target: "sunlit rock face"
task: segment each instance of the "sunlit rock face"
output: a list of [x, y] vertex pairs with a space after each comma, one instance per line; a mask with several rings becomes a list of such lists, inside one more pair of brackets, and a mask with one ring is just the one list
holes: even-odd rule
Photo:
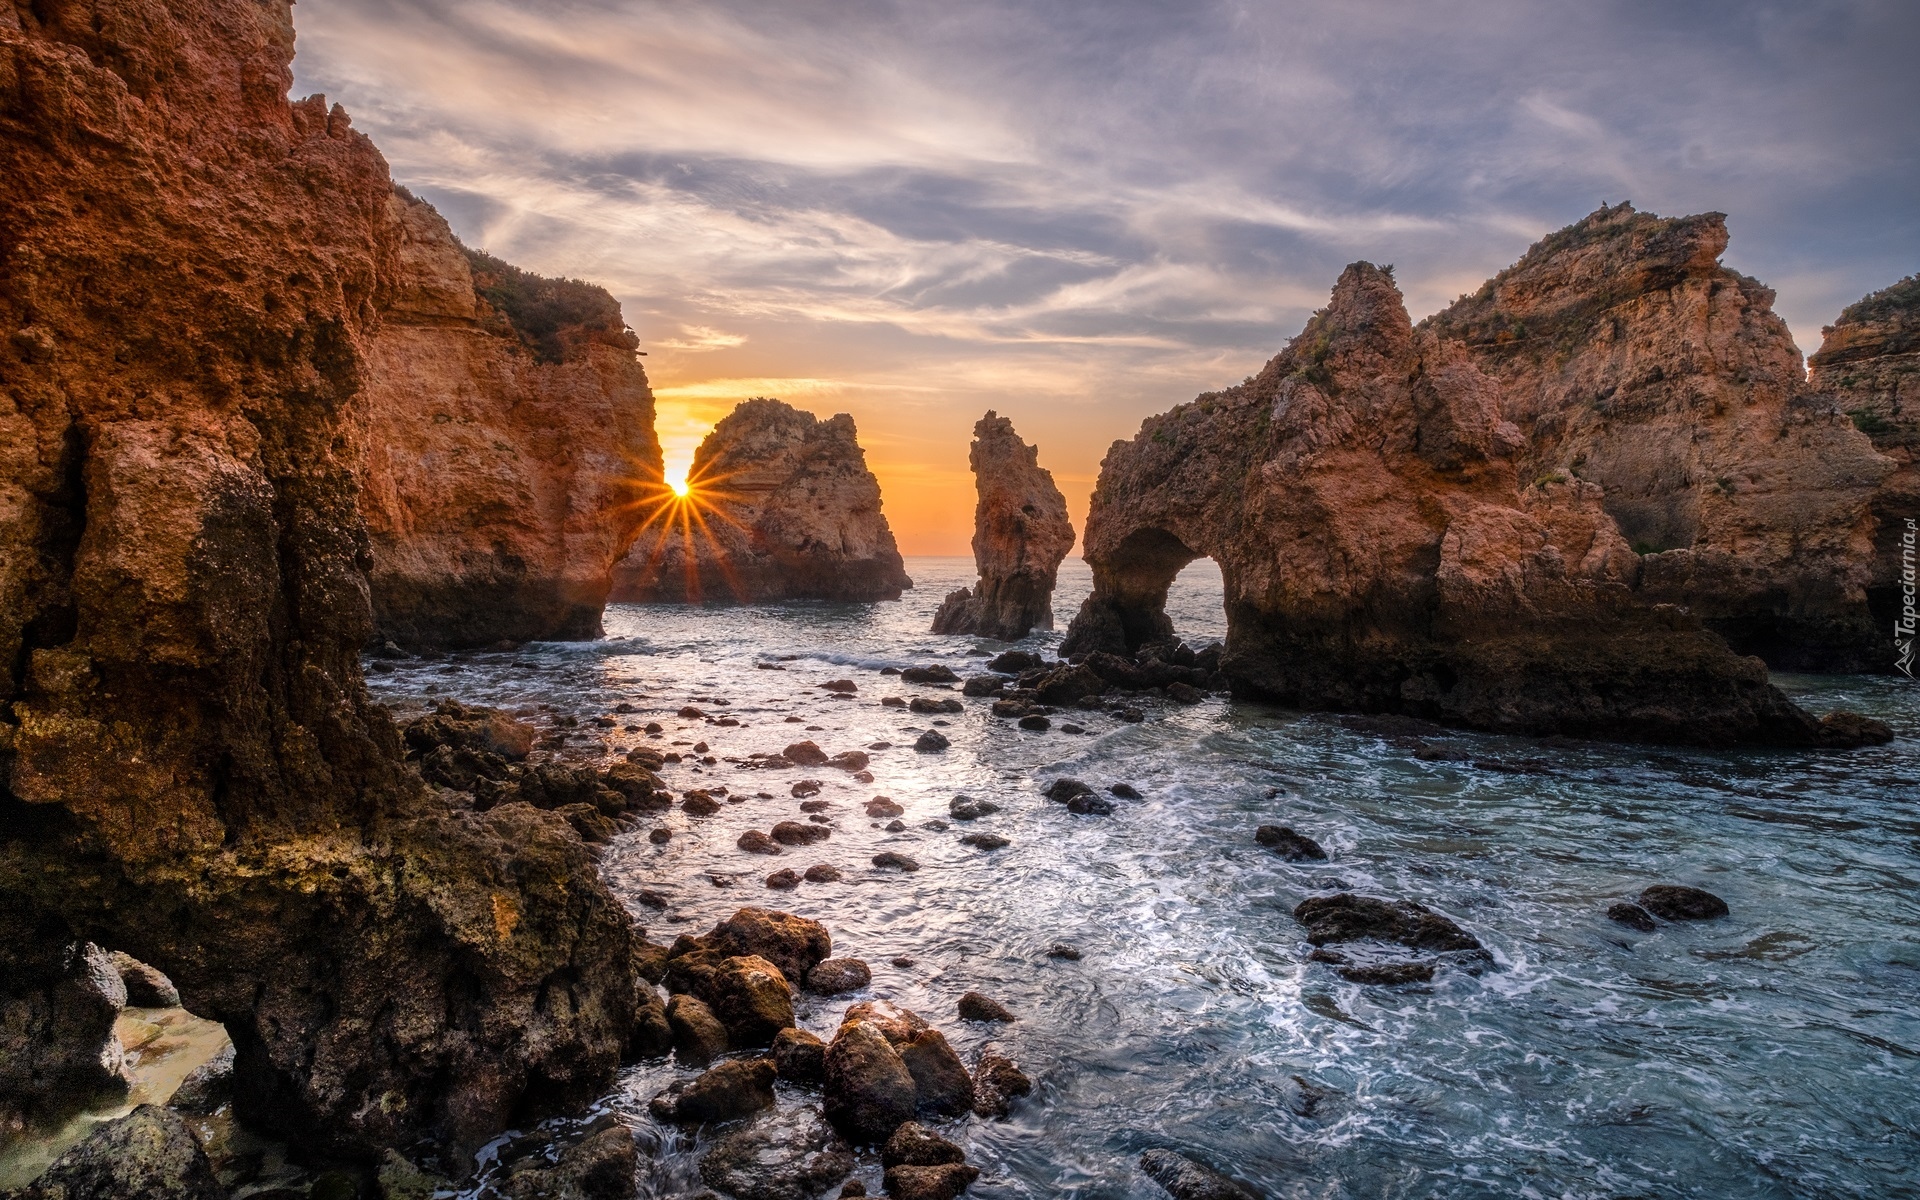
[[1874, 496], [1875, 540], [1867, 592], [1874, 619], [1875, 660], [1871, 669], [1885, 669], [1893, 662], [1892, 631], [1906, 604], [1902, 578], [1910, 521], [1920, 521], [1920, 276], [1911, 276], [1848, 307], [1834, 325], [1825, 329], [1821, 349], [1811, 358], [1811, 386], [1830, 398], [1894, 465]]
[[1019, 640], [1034, 628], [1053, 628], [1051, 599], [1059, 565], [1075, 541], [1065, 499], [1048, 471], [1038, 465], [1038, 448], [1021, 441], [1010, 420], [990, 411], [976, 425], [969, 458], [978, 494], [973, 550], [980, 579], [975, 587], [951, 593], [934, 616], [933, 633], [972, 634], [1009, 641]]
[[377, 633], [407, 646], [460, 647], [510, 640], [590, 638], [599, 634], [614, 565], [629, 547], [646, 498], [660, 491], [661, 455], [654, 431], [653, 395], [616, 301], [602, 289], [573, 281], [542, 279], [463, 248], [432, 206], [398, 190], [386, 204], [399, 244], [394, 286], [367, 347], [362, 508], [372, 554], [371, 580]]
[[[356, 467], [370, 336], [405, 272], [387, 168], [375, 147], [319, 96], [290, 105], [291, 8], [274, 0], [77, 1], [8, 8], [0, 18], [0, 227], [0, 865], [0, 994], [50, 979], [47, 948], [86, 943], [127, 951], [173, 978], [188, 1009], [225, 1024], [237, 1048], [234, 1081], [238, 1116], [324, 1152], [366, 1158], [425, 1137], [473, 1147], [526, 1109], [590, 1093], [611, 1077], [633, 1013], [629, 921], [564, 821], [517, 805], [487, 815], [452, 811], [404, 766], [392, 722], [367, 699], [357, 655], [373, 630]], [[31, 1110], [34, 1097], [0, 1098], [0, 1111]]]
[[1559, 476], [1600, 486], [1603, 507], [1642, 560], [1635, 591], [1646, 601], [1684, 605], [1741, 653], [1758, 654], [1777, 670], [1884, 669], [1886, 637], [1869, 617], [1865, 592], [1873, 531], [1872, 496], [1892, 466], [1833, 401], [1808, 388], [1798, 348], [1772, 307], [1774, 291], [1718, 263], [1729, 239], [1721, 213], [1663, 220], [1622, 203], [1550, 236], [1476, 292], [1423, 323], [1422, 329], [1463, 346], [1472, 364], [1498, 385], [1501, 413], [1526, 435], [1520, 482]]
[[1569, 471], [1541, 472], [1539, 443], [1507, 411], [1506, 386], [1435, 324], [1413, 328], [1389, 271], [1361, 262], [1345, 270], [1328, 305], [1255, 379], [1149, 419], [1133, 441], [1116, 443], [1103, 464], [1084, 545], [1096, 584], [1062, 646], [1067, 653], [1130, 650], [1174, 633], [1163, 612], [1167, 588], [1181, 567], [1202, 555], [1218, 560], [1225, 580], [1230, 634], [1222, 666], [1240, 692], [1303, 707], [1404, 713], [1479, 728], [1653, 741], [1815, 743], [1832, 736], [1769, 685], [1762, 661], [1739, 656], [1693, 615], [1635, 594], [1643, 564], [1608, 509], [1606, 488]]
[[794, 599], [868, 601], [897, 598], [911, 583], [882, 509], [879, 483], [867, 467], [852, 418], [844, 413], [824, 421], [775, 399], [755, 398], [742, 403], [716, 426], [695, 452], [685, 497], [669, 497], [645, 506], [642, 526], [627, 557], [616, 567], [612, 598], [623, 601], [749, 603]]

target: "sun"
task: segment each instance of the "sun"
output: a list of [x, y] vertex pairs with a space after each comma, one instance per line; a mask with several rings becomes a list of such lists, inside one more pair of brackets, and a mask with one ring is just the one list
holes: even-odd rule
[[666, 480], [667, 485], [675, 497], [683, 500], [689, 497], [692, 487], [684, 477], [673, 477]]

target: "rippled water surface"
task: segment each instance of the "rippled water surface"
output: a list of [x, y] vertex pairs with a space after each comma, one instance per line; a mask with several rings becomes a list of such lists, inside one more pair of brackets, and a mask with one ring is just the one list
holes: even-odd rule
[[[718, 765], [669, 765], [669, 783], [767, 794], [701, 820], [674, 809], [666, 846], [629, 832], [607, 855], [603, 868], [655, 941], [704, 930], [742, 904], [768, 904], [825, 922], [839, 953], [873, 964], [871, 991], [834, 1002], [802, 998], [801, 1025], [829, 1037], [849, 999], [890, 997], [939, 1024], [969, 1062], [990, 1033], [956, 1019], [956, 998], [973, 988], [1002, 1000], [1022, 1018], [990, 1034], [1039, 1085], [1008, 1122], [963, 1121], [947, 1130], [983, 1171], [975, 1197], [1162, 1197], [1135, 1165], [1142, 1149], [1174, 1146], [1282, 1197], [1920, 1196], [1920, 690], [1892, 679], [1788, 677], [1779, 682], [1816, 711], [1849, 706], [1894, 724], [1894, 745], [1842, 754], [1684, 751], [1456, 735], [1443, 744], [1489, 765], [1416, 759], [1413, 741], [1351, 730], [1331, 719], [1249, 704], [1148, 702], [1145, 723], [1074, 714], [1087, 734], [1019, 732], [976, 699], [949, 720], [950, 751], [916, 755], [910, 743], [934, 719], [880, 706], [881, 697], [926, 692], [878, 670], [943, 660], [960, 672], [1004, 646], [924, 632], [943, 593], [972, 579], [968, 559], [910, 560], [918, 588], [897, 604], [739, 608], [612, 607], [606, 640], [399, 666], [372, 682], [403, 715], [439, 695], [501, 705], [537, 719], [598, 717], [627, 701], [667, 734], [596, 730], [567, 756], [609, 758], [635, 744], [709, 741]], [[1293, 906], [1334, 887], [1417, 900], [1457, 920], [1490, 948], [1495, 964], [1477, 975], [1444, 968], [1429, 985], [1351, 985], [1309, 959]], [[608, 1102], [659, 1153], [643, 1167], [649, 1195], [697, 1191], [697, 1139], [653, 1126], [644, 1104], [681, 1070], [635, 1067]], [[1728, 900], [1731, 918], [1639, 935], [1604, 919], [1606, 905], [1661, 880], [1704, 886]], [[799, 817], [792, 782], [819, 777], [835, 823], [831, 840], [772, 860], [735, 849], [741, 831]], [[829, 769], [745, 772], [723, 761], [804, 738], [832, 753], [886, 740], [867, 786]], [[1203, 561], [1178, 580], [1169, 611], [1195, 645], [1224, 635], [1219, 578]], [[1074, 817], [1038, 793], [1055, 774], [1141, 790], [1111, 817]], [[1322, 842], [1328, 863], [1289, 865], [1252, 842], [1261, 823], [1288, 824]], [[841, 866], [845, 882], [768, 892], [766, 872], [820, 862]], [[997, 800], [1003, 811], [973, 824], [931, 829], [957, 793]], [[1056, 600], [1062, 630], [1088, 588], [1087, 568], [1069, 561]], [[905, 805], [907, 832], [887, 833], [860, 806], [877, 793]], [[904, 876], [867, 865], [881, 848], [907, 852], [925, 868]], [[989, 854], [959, 843], [969, 827], [1003, 833], [1013, 845]], [[672, 716], [689, 702], [742, 723], [723, 728]], [[857, 698], [836, 702], [816, 685], [852, 677]], [[664, 913], [636, 902], [642, 887], [668, 895]], [[1078, 963], [1045, 956], [1061, 940], [1084, 951]]]

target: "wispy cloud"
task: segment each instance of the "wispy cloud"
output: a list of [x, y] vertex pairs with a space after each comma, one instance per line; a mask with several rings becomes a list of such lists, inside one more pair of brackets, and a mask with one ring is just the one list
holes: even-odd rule
[[1349, 259], [1393, 262], [1416, 316], [1437, 309], [1510, 261], [1537, 237], [1610, 200], [1668, 214], [1719, 208], [1733, 217], [1732, 263], [1781, 287], [1780, 307], [1808, 349], [1841, 304], [1920, 266], [1920, 124], [1920, 11], [1904, 0], [1715, 0], [1695, 5], [1609, 0], [1574, 6], [1535, 0], [1160, 3], [1156, 0], [711, 0], [328, 0], [299, 7], [299, 85], [345, 102], [407, 183], [442, 207], [463, 237], [530, 268], [605, 282], [647, 344], [669, 452], [689, 454], [704, 427], [744, 395], [773, 393], [820, 412], [853, 411], [908, 549], [964, 552], [968, 531], [966, 437], [984, 407], [1009, 412], [1080, 501], [1108, 444], [1150, 413], [1252, 372], [1298, 328]]

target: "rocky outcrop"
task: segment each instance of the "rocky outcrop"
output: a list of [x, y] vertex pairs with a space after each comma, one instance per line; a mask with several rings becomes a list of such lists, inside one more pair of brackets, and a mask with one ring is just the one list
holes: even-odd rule
[[[1777, 670], [1883, 670], [1886, 638], [1875, 631], [1864, 596], [1872, 531], [1871, 498], [1891, 467], [1834, 402], [1809, 390], [1798, 351], [1784, 322], [1772, 310], [1773, 290], [1718, 263], [1729, 239], [1721, 213], [1664, 220], [1621, 203], [1545, 239], [1476, 292], [1422, 323], [1422, 330], [1463, 349], [1468, 362], [1496, 384], [1500, 414], [1526, 437], [1515, 460], [1522, 483], [1560, 478], [1599, 486], [1602, 507], [1639, 560], [1633, 586], [1643, 601], [1682, 605], [1743, 654], [1758, 654]], [[1426, 429], [1430, 447], [1445, 431]]]
[[654, 432], [652, 393], [616, 301], [602, 289], [574, 281], [543, 279], [461, 246], [433, 207], [397, 188], [386, 204], [398, 242], [394, 287], [366, 349], [361, 507], [372, 552], [371, 580], [377, 633], [408, 646], [472, 646], [507, 641], [597, 637], [615, 563], [625, 554], [642, 519], [642, 501], [661, 492], [661, 454]]
[[[1361, 262], [1343, 272], [1329, 305], [1254, 379], [1148, 420], [1134, 442], [1116, 443], [1103, 464], [1085, 542], [1096, 585], [1066, 638], [1066, 653], [1123, 652], [1172, 638], [1165, 593], [1181, 566], [1203, 555], [1217, 559], [1225, 578], [1229, 633], [1221, 667], [1236, 689], [1301, 707], [1398, 712], [1488, 729], [1656, 741], [1818, 743], [1848, 739], [1799, 710], [1769, 684], [1763, 662], [1739, 656], [1692, 614], [1637, 594], [1643, 565], [1608, 509], [1607, 488], [1574, 473], [1538, 471], [1548, 444], [1566, 446], [1565, 421], [1523, 406], [1513, 413], [1537, 426], [1531, 436], [1506, 412], [1506, 388], [1437, 323], [1413, 329], [1389, 272]], [[1807, 427], [1824, 435], [1836, 428], [1805, 404]]]
[[1825, 329], [1821, 349], [1811, 358], [1811, 386], [1830, 398], [1894, 465], [1874, 496], [1872, 508], [1876, 526], [1866, 594], [1873, 619], [1872, 650], [1866, 669], [1884, 670], [1902, 663], [1911, 674], [1916, 623], [1910, 610], [1917, 523], [1920, 519], [1920, 276], [1915, 274], [1845, 309], [1836, 324]]
[[135, 5], [79, 0], [0, 14], [0, 357], [0, 992], [20, 986], [14, 960], [78, 942], [124, 951], [168, 975], [188, 1009], [224, 1024], [235, 1045], [235, 1113], [316, 1151], [372, 1159], [379, 1148], [431, 1137], [473, 1147], [519, 1115], [597, 1091], [616, 1068], [634, 1005], [629, 921], [565, 820], [516, 803], [482, 813], [454, 809], [406, 767], [393, 723], [367, 699], [357, 656], [372, 631], [353, 449], [369, 339], [401, 273], [387, 169], [376, 149], [321, 97], [287, 103], [294, 38], [285, 0], [173, 0]]
[[670, 497], [644, 507], [642, 527], [628, 555], [616, 568], [612, 599], [623, 601], [759, 603], [801, 598], [857, 602], [897, 598], [911, 583], [882, 510], [879, 482], [867, 468], [851, 416], [842, 413], [824, 422], [773, 398], [748, 399], [718, 423], [694, 454], [686, 497]]
[[973, 550], [980, 581], [973, 590], [962, 588], [948, 595], [933, 620], [933, 633], [970, 634], [1014, 642], [1035, 628], [1053, 629], [1051, 599], [1058, 568], [1075, 539], [1065, 500], [1049, 473], [1037, 465], [1038, 450], [1019, 439], [1010, 420], [990, 411], [976, 424], [970, 457], [978, 494]]

